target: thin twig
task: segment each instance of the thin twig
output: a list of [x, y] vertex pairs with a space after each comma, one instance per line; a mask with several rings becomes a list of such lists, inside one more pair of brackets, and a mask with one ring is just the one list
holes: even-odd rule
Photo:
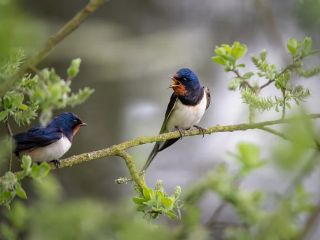
[[232, 69], [231, 71], [236, 74], [237, 78], [242, 79], [241, 85], [248, 87], [248, 88], [254, 92], [256, 92], [256, 89], [246, 80], [248, 79], [246, 79], [242, 76], [241, 76], [240, 72], [236, 69]]
[[272, 79], [270, 79], [264, 84], [259, 87], [259, 91], [260, 91], [264, 88], [271, 84], [272, 83], [276, 81], [274, 80], [283, 74], [287, 71], [291, 69], [296, 67], [296, 65], [297, 64], [293, 63], [291, 64], [290, 64], [287, 66], [279, 73]]
[[5, 123], [7, 130], [8, 135], [11, 137], [13, 136], [13, 133], [8, 119]]
[[260, 129], [264, 131], [268, 132], [277, 136], [285, 140], [289, 140], [287, 136], [282, 133], [279, 132], [271, 128], [267, 127], [261, 127]]
[[71, 33], [79, 27], [79, 25], [87, 19], [87, 17], [97, 10], [106, 0], [90, 0], [88, 4], [81, 10], [70, 20], [60, 29], [53, 35], [48, 38], [43, 48], [37, 52], [34, 56], [29, 59], [13, 77], [5, 80], [1, 85], [0, 92], [0, 96], [9, 90], [20, 77], [24, 75], [27, 70], [33, 66], [37, 66], [55, 47]]
[[259, 87], [260, 92], [261, 90], [269, 85], [275, 81], [275, 79], [271, 79], [273, 80], [270, 80], [264, 84]]

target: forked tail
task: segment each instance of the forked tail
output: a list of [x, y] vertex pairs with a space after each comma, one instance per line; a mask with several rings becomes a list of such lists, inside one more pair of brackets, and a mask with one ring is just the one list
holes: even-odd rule
[[148, 159], [143, 168], [142, 171], [145, 171], [149, 166], [156, 155], [161, 151], [165, 149], [170, 146], [178, 140], [180, 139], [178, 138], [174, 139], [170, 139], [164, 142], [165, 143], [157, 142], [156, 143], [148, 158]]
[[152, 161], [159, 151], [160, 142], [156, 142], [156, 144], [155, 144], [153, 149], [150, 154], [143, 168], [142, 167], [142, 171], [146, 171], [147, 167], [148, 168]]

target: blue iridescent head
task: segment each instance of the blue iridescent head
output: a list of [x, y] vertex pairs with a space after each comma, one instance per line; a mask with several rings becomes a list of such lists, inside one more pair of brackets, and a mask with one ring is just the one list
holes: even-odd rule
[[86, 126], [87, 124], [83, 122], [82, 121], [78, 116], [73, 113], [69, 112], [64, 112], [54, 118], [47, 126], [48, 127], [52, 127], [61, 129], [67, 137], [71, 140], [72, 140], [73, 136], [78, 132], [81, 126]]
[[201, 86], [199, 80], [197, 76], [193, 71], [188, 68], [181, 68], [172, 78], [172, 83], [170, 86], [174, 91], [177, 96], [185, 96], [201, 89]]

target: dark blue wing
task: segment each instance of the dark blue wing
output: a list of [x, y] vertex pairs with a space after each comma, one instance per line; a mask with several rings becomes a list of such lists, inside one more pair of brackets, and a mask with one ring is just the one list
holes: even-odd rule
[[[160, 151], [168, 147], [178, 140], [179, 138], [175, 139], [173, 139], [165, 141], [164, 143], [158, 142], [155, 143], [154, 147], [147, 160], [142, 170], [143, 171], [144, 171], [148, 168], [152, 161], [159, 151]], [[169, 103], [166, 110], [165, 117], [160, 132], [160, 134], [166, 132], [166, 126], [169, 118], [173, 110], [177, 100], [178, 99], [174, 92], [171, 96]]]
[[207, 98], [206, 111], [210, 105], [211, 100], [211, 96], [210, 91], [208, 87], [204, 87], [204, 90]]
[[13, 136], [16, 146], [15, 153], [19, 153], [21, 151], [31, 149], [35, 147], [43, 147], [48, 145], [60, 139], [63, 135], [61, 130], [56, 128], [34, 127], [36, 128], [32, 128], [26, 132], [20, 133]]
[[170, 116], [178, 98], [177, 97], [174, 92], [171, 96], [170, 100], [167, 107], [165, 115], [165, 119], [164, 120], [161, 128], [160, 133], [164, 133], [166, 128], [167, 122]]

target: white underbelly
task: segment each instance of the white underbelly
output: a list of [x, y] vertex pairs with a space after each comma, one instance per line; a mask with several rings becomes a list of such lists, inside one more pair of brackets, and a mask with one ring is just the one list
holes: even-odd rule
[[195, 106], [189, 106], [185, 105], [179, 100], [177, 100], [177, 102], [173, 111], [171, 114], [167, 123], [166, 129], [167, 131], [171, 131], [175, 130], [176, 126], [182, 129], [188, 129], [199, 122], [205, 113], [207, 100], [205, 96], [203, 98], [199, 104]]
[[67, 137], [63, 136], [61, 139], [51, 144], [44, 147], [34, 148], [34, 149], [21, 152], [20, 155], [29, 155], [32, 159], [33, 161], [37, 162], [41, 162], [46, 161], [46, 162], [61, 158], [70, 148], [71, 147], [71, 143], [69, 139]]

